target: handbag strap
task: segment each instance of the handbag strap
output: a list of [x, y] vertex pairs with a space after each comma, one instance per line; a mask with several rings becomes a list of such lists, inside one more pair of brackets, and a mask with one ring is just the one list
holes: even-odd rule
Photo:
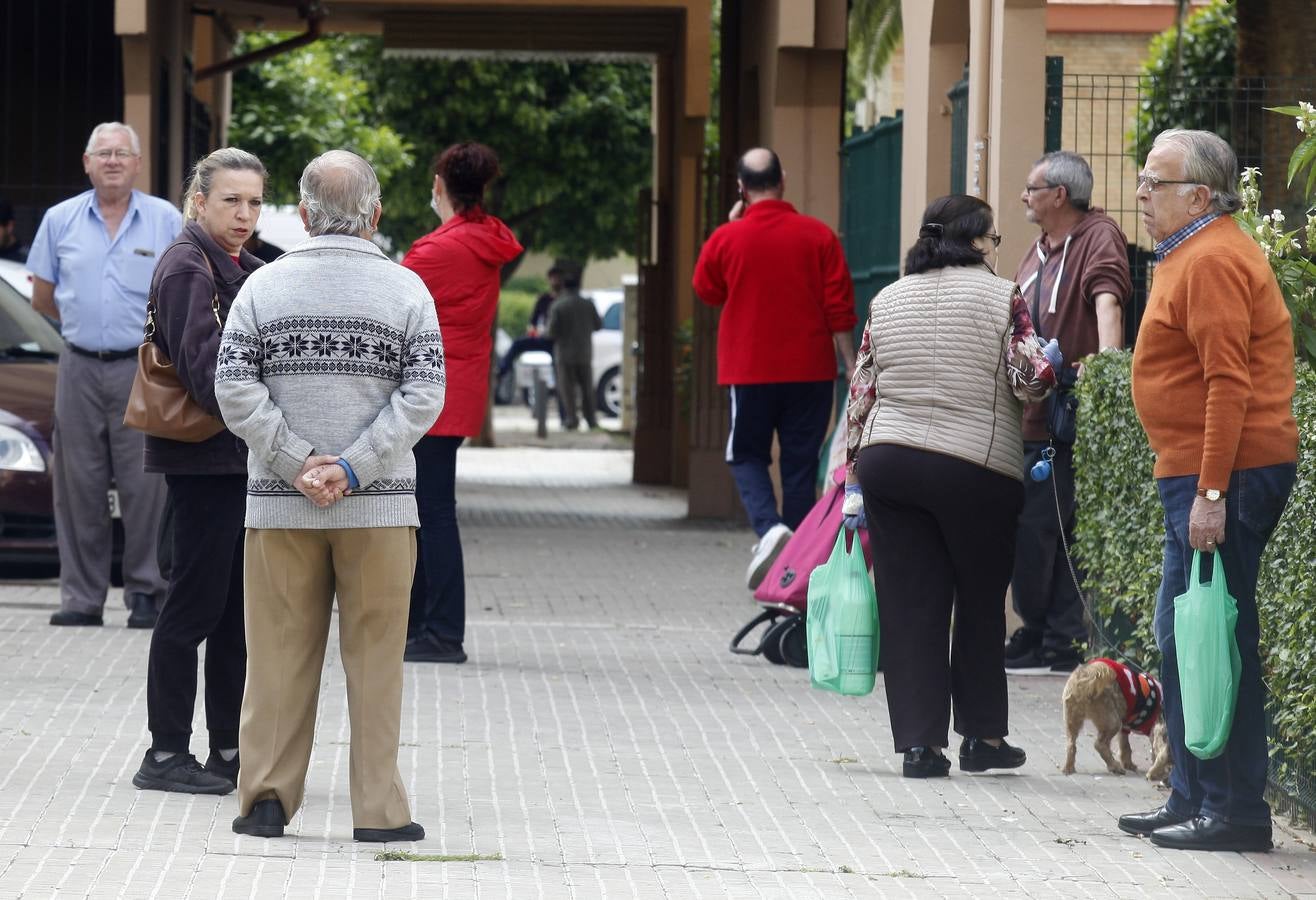
[[[220, 307], [217, 288], [217, 279], [212, 265], [207, 254], [203, 248], [190, 241], [180, 241], [174, 243], [161, 254], [161, 258], [157, 262], [157, 269], [167, 253], [176, 247], [186, 244], [193, 247], [199, 251], [205, 264], [211, 279], [212, 287], [211, 309], [218, 326], [222, 330], [225, 323], [220, 314]], [[156, 302], [156, 292], [153, 288], [148, 294], [147, 311], [147, 317], [144, 329], [143, 343], [152, 343], [156, 329], [156, 318], [158, 311], [158, 306]]]

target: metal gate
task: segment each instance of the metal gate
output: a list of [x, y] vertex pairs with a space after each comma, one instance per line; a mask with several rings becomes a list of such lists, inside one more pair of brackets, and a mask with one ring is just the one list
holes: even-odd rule
[[902, 129], [903, 117], [899, 113], [894, 117], [884, 117], [873, 128], [849, 138], [842, 146], [842, 195], [841, 236], [855, 288], [856, 304], [860, 327], [867, 321], [869, 303], [879, 290], [899, 278]]

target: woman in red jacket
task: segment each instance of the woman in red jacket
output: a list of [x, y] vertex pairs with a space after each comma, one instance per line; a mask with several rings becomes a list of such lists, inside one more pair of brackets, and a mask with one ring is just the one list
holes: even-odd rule
[[455, 485], [456, 451], [465, 438], [480, 434], [487, 403], [494, 319], [497, 312], [501, 267], [521, 253], [523, 248], [505, 224], [482, 209], [485, 186], [499, 174], [498, 158], [488, 146], [466, 141], [446, 148], [435, 161], [432, 206], [442, 222], [440, 227], [415, 242], [401, 263], [422, 277], [436, 303], [446, 362], [446, 398], [441, 416], [414, 448], [417, 471], [416, 497], [420, 521], [417, 564], [412, 590], [406, 661], [464, 663], [465, 593], [463, 559], [456, 514]]

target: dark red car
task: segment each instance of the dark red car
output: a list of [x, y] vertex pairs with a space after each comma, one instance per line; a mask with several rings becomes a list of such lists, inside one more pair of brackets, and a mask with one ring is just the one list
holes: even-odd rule
[[54, 563], [58, 561], [54, 521], [50, 465], [57, 363], [62, 341], [57, 331], [8, 283], [0, 279], [0, 562]]

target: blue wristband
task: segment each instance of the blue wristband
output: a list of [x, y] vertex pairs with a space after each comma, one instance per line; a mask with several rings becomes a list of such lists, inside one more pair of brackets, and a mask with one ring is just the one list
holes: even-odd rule
[[350, 489], [355, 489], [359, 487], [359, 480], [348, 462], [344, 459], [339, 459], [335, 463], [343, 468], [348, 478]]

